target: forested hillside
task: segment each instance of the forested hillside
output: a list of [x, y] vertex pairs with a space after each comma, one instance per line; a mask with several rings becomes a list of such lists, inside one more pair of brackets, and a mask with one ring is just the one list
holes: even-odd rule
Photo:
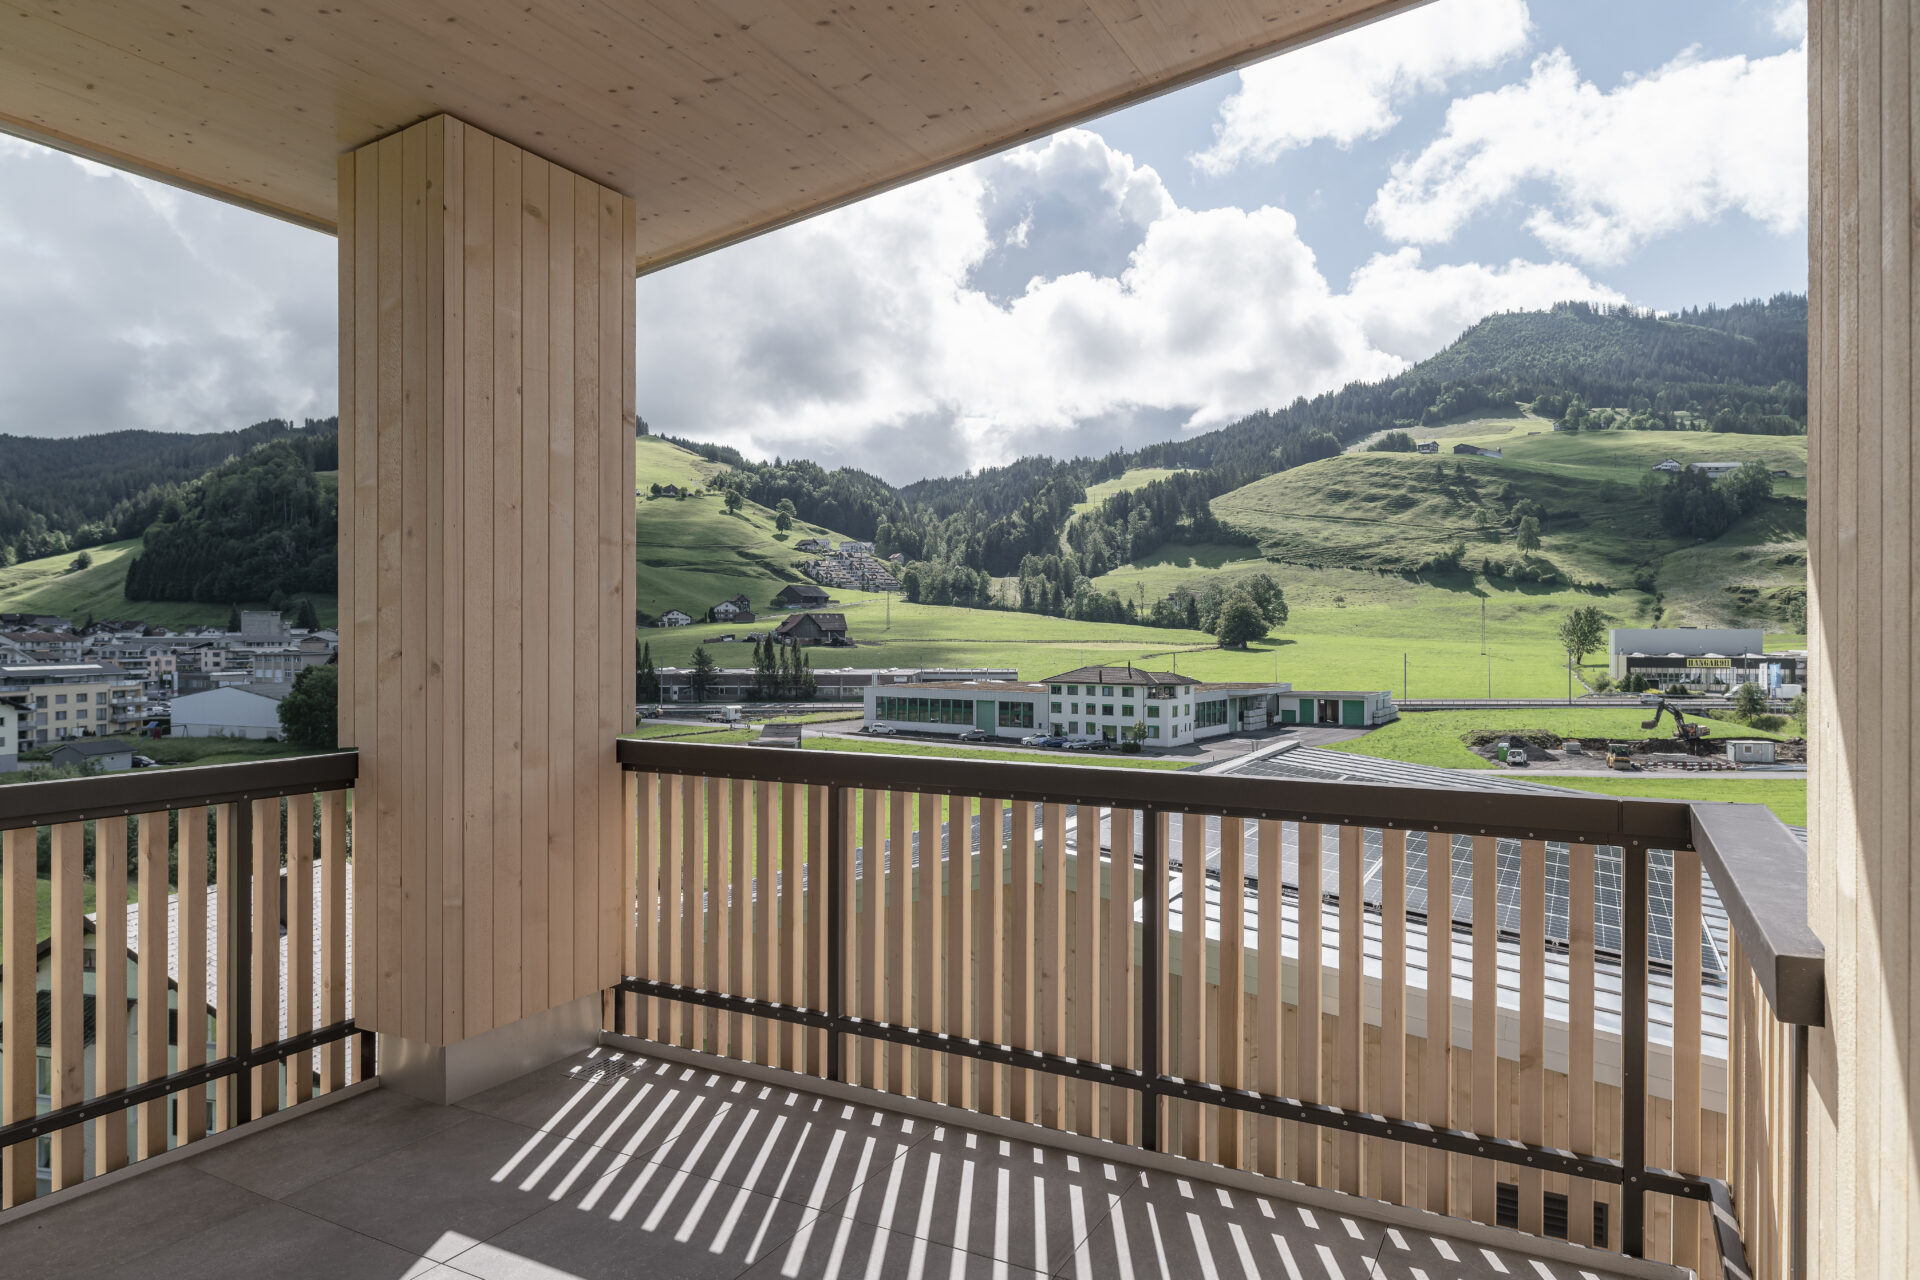
[[227, 603], [264, 600], [275, 603], [297, 593], [334, 594], [337, 586], [337, 480], [316, 473], [335, 470], [338, 436], [279, 439], [220, 467], [165, 501], [157, 520], [145, 530], [143, 550], [127, 569], [125, 592], [128, 600]]
[[[205, 434], [187, 434], [134, 430], [64, 439], [0, 436], [0, 566], [141, 535], [184, 484], [266, 442], [282, 439], [332, 440], [338, 431], [336, 419], [308, 420], [300, 428], [276, 418], [239, 430]], [[319, 467], [329, 471], [337, 465], [329, 454]]]

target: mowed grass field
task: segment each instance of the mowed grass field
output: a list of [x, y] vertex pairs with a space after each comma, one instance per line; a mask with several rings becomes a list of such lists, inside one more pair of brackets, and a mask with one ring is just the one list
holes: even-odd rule
[[[1461, 736], [1471, 731], [1518, 732], [1540, 730], [1589, 742], [1616, 740], [1638, 741], [1672, 733], [1672, 721], [1664, 717], [1658, 730], [1640, 728], [1652, 709], [1575, 707], [1406, 712], [1397, 721], [1358, 738], [1331, 745], [1329, 750], [1451, 768], [1496, 770], [1501, 768], [1468, 749]], [[1798, 736], [1797, 724], [1781, 732], [1760, 731], [1735, 722], [1707, 720], [1713, 738], [1759, 738], [1779, 740]], [[1596, 760], [1593, 768], [1604, 768], [1604, 760]]]
[[1095, 483], [1087, 488], [1087, 500], [1074, 506], [1075, 514], [1083, 514], [1096, 508], [1107, 498], [1115, 494], [1139, 489], [1156, 480], [1161, 480], [1178, 473], [1177, 469], [1161, 468], [1133, 468], [1119, 476]]
[[[87, 549], [94, 561], [90, 568], [72, 573], [68, 570], [78, 551], [27, 561], [0, 570], [0, 612], [50, 613], [80, 623], [89, 617], [120, 619], [132, 617], [149, 624], [173, 627], [224, 623], [229, 615], [230, 605], [183, 602], [127, 601], [124, 592], [128, 562], [141, 551], [141, 540], [131, 539]], [[314, 595], [313, 600], [322, 624], [331, 628], [337, 622], [337, 601], [333, 595]], [[265, 601], [238, 606], [265, 609]]]
[[1672, 778], [1623, 775], [1620, 779], [1552, 778], [1551, 785], [1612, 796], [1692, 801], [1764, 804], [1786, 825], [1804, 828], [1807, 824], [1807, 785], [1804, 780], [1755, 777], [1700, 777]]

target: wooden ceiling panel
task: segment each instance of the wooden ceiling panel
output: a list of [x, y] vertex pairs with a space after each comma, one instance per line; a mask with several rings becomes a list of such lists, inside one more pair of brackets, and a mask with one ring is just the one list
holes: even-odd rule
[[1407, 6], [1417, 0], [794, 0], [344, 0], [296, 5], [225, 0], [18, 0], [0, 22], [0, 128], [328, 231], [335, 221], [335, 156], [444, 111], [635, 197], [640, 235], [638, 269], [662, 266]]

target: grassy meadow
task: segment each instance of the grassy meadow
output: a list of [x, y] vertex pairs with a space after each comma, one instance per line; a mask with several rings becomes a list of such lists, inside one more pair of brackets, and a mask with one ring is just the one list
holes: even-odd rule
[[[135, 602], [125, 599], [124, 590], [128, 563], [142, 548], [138, 538], [87, 548], [94, 561], [90, 568], [72, 573], [69, 568], [78, 551], [26, 561], [0, 569], [0, 612], [26, 612], [58, 615], [79, 623], [90, 617], [119, 619], [133, 617], [150, 624], [173, 627], [225, 624], [231, 610], [229, 605], [182, 602]], [[323, 626], [334, 626], [337, 620], [337, 600], [332, 594], [312, 597]], [[242, 608], [267, 608], [265, 601], [238, 606]]]

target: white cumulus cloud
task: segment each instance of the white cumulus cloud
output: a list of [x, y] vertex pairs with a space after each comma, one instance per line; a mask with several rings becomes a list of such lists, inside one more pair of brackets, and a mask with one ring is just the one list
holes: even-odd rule
[[1270, 162], [1286, 152], [1326, 139], [1342, 147], [1383, 134], [1399, 121], [1399, 106], [1418, 92], [1439, 90], [1456, 75], [1493, 66], [1524, 50], [1532, 27], [1525, 0], [1437, 0], [1433, 3], [1300, 49], [1241, 71], [1239, 88], [1222, 103], [1213, 144], [1191, 158], [1201, 171], [1218, 175], [1247, 162]]
[[[1414, 248], [1373, 258], [1339, 291], [1325, 277], [1291, 214], [1279, 208], [1190, 210], [1174, 203], [1155, 174], [1087, 131], [1076, 131], [876, 198], [640, 281], [640, 409], [657, 430], [725, 441], [757, 456], [795, 455], [863, 467], [899, 481], [1005, 461], [1025, 453], [1096, 453], [1224, 424], [1250, 411], [1402, 370], [1490, 311], [1544, 306], [1564, 298], [1619, 299], [1566, 264], [1426, 266]], [[1080, 238], [1110, 245], [1124, 234], [1134, 247], [1109, 271], [1067, 250], [1039, 259], [992, 228], [1015, 191], [1026, 208], [1035, 172], [1063, 172], [1072, 179], [1034, 199], [1030, 242], [1047, 238], [1046, 209], [1067, 209]], [[983, 287], [1007, 253], [1022, 253], [1022, 287], [1006, 296]]]
[[1806, 210], [1806, 66], [1804, 46], [1775, 55], [1704, 60], [1691, 53], [1609, 91], [1583, 79], [1562, 49], [1537, 58], [1526, 80], [1452, 102], [1439, 136], [1415, 156], [1397, 163], [1368, 213], [1369, 221], [1396, 242], [1443, 244], [1475, 217], [1515, 199], [1527, 208], [1525, 226], [1553, 252], [1590, 264], [1616, 264], [1650, 239], [1738, 212], [1781, 234], [1804, 225]]

